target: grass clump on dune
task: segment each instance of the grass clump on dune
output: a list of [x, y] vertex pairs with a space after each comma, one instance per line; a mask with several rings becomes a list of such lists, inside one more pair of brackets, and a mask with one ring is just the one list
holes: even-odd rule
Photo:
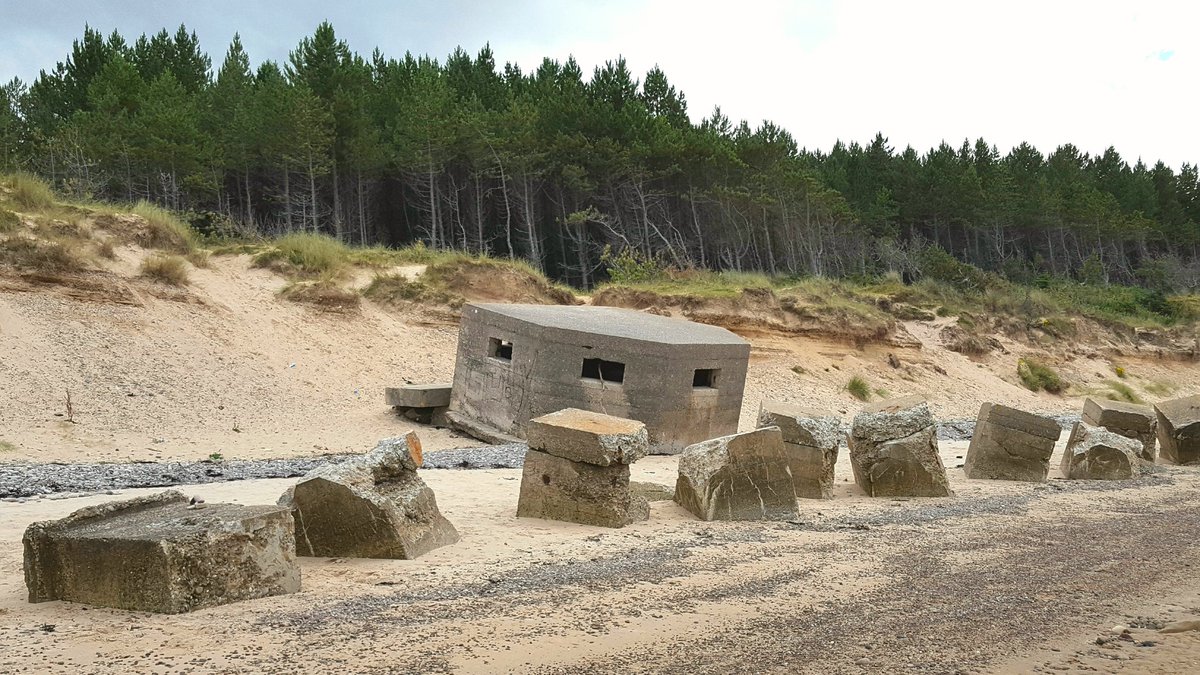
[[141, 247], [165, 250], [181, 254], [191, 254], [197, 247], [197, 236], [187, 225], [172, 212], [146, 201], [140, 201], [130, 208], [130, 213], [139, 216], [145, 221], [146, 227], [137, 237], [137, 242]]
[[1066, 382], [1052, 368], [1032, 359], [1018, 359], [1017, 372], [1023, 385], [1033, 392], [1044, 391], [1054, 394], [1059, 394], [1067, 388]]
[[1138, 404], [1143, 403], [1142, 399], [1127, 384], [1114, 380], [1110, 380], [1105, 382], [1111, 390], [1107, 395], [1109, 399], [1114, 400]]
[[292, 233], [283, 236], [273, 242], [273, 246], [253, 257], [255, 266], [270, 268], [282, 272], [310, 276], [329, 276], [340, 272], [350, 261], [350, 249], [343, 243], [329, 236], [312, 233]]
[[55, 204], [55, 196], [48, 183], [39, 177], [26, 172], [17, 172], [3, 176], [0, 180], [9, 190], [9, 198], [24, 210], [39, 211], [48, 209]]
[[847, 392], [857, 400], [865, 402], [870, 400], [872, 393], [870, 386], [861, 376], [855, 375], [848, 382], [845, 388]]
[[65, 272], [79, 272], [88, 268], [88, 264], [80, 243], [72, 240], [37, 240], [16, 236], [6, 239], [0, 240], [0, 265], [12, 267], [23, 271], [49, 274]]
[[141, 262], [140, 272], [141, 276], [163, 283], [176, 286], [183, 286], [189, 284], [189, 277], [186, 259], [176, 255], [156, 254], [147, 257]]
[[332, 278], [325, 278], [314, 281], [301, 281], [290, 283], [280, 291], [280, 296], [291, 301], [307, 304], [322, 310], [333, 311], [354, 311], [362, 304], [359, 294], [351, 290], [340, 287]]

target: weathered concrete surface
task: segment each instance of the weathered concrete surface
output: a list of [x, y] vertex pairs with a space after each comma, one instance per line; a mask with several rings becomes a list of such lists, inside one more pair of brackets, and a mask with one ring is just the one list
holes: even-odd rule
[[82, 509], [61, 520], [30, 524], [24, 535], [24, 571], [30, 602], [65, 600], [121, 609], [167, 613], [177, 613], [244, 600], [296, 592], [300, 587], [300, 570], [296, 564], [292, 517], [286, 510], [275, 506], [246, 506], [231, 504], [205, 504], [200, 508], [189, 508], [189, 499], [177, 490]]
[[630, 489], [629, 464], [619, 463], [604, 466], [562, 458], [537, 450], [531, 449], [526, 453], [516, 516], [571, 522], [608, 527], [620, 527], [649, 518], [649, 506], [645, 497], [633, 494]]
[[1177, 464], [1190, 464], [1200, 462], [1200, 394], [1159, 403], [1154, 405], [1157, 419], [1157, 436], [1160, 448], [1160, 455], [1168, 461]]
[[702, 520], [766, 520], [789, 519], [797, 517], [797, 489], [792, 475], [801, 469], [801, 458], [786, 446], [779, 427], [767, 427], [707, 441], [687, 447], [680, 459], [674, 500]]
[[964, 465], [965, 476], [974, 479], [992, 479], [1037, 482], [1045, 481], [1049, 470], [1049, 461], [1062, 429], [1055, 420], [998, 404], [983, 403], [978, 414], [974, 435], [969, 445]]
[[403, 437], [384, 440], [360, 459], [314, 469], [280, 497], [279, 504], [290, 509], [295, 518], [296, 548], [299, 555], [371, 558], [414, 559], [435, 548], [457, 542], [459, 538], [454, 526], [439, 512], [433, 492], [418, 476], [416, 470], [422, 463], [420, 442], [414, 432]]
[[1104, 399], [1089, 398], [1085, 400], [1081, 421], [1093, 426], [1099, 426], [1118, 434], [1139, 441], [1142, 445], [1141, 457], [1147, 461], [1154, 462], [1157, 454], [1156, 443], [1157, 420], [1154, 410], [1149, 406]]
[[[609, 307], [469, 304], [463, 308], [449, 420], [453, 426], [469, 434], [485, 433], [484, 441], [496, 442], [497, 434], [524, 439], [528, 420], [563, 409], [576, 407], [645, 423], [652, 454], [675, 454], [693, 443], [737, 431], [750, 349], [749, 342], [722, 328], [630, 310]], [[597, 360], [623, 365], [619, 382], [613, 365], [600, 378], [584, 366]], [[496, 342], [507, 345], [506, 359], [493, 354]]]
[[1141, 476], [1149, 471], [1151, 464], [1141, 458], [1142, 444], [1137, 441], [1099, 427], [1080, 422], [1072, 429], [1060, 466], [1063, 476], [1069, 479], [1096, 480], [1122, 480]]
[[608, 466], [615, 463], [630, 464], [646, 455], [648, 451], [648, 435], [644, 423], [594, 412], [570, 408], [531, 419], [525, 430], [529, 447], [561, 458], [603, 466]]
[[940, 497], [952, 495], [938, 451], [935, 422], [924, 398], [915, 395], [882, 401], [866, 406], [854, 419], [848, 444], [851, 463], [856, 482], [869, 496], [921, 496]]
[[838, 456], [838, 448], [843, 437], [840, 418], [834, 413], [828, 411], [805, 408], [765, 399], [760, 405], [758, 427], [775, 426], [779, 428], [789, 456], [793, 458], [789, 466], [797, 496], [802, 498], [831, 499], [834, 479], [834, 469]]
[[402, 387], [389, 387], [385, 389], [385, 397], [388, 405], [409, 408], [436, 408], [449, 406], [451, 397], [451, 385], [447, 383], [439, 383], [437, 384], [407, 385]]

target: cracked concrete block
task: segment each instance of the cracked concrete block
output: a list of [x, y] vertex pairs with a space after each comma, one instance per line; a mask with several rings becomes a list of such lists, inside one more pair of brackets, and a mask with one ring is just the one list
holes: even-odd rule
[[322, 466], [310, 472], [279, 499], [279, 505], [290, 508], [295, 520], [296, 546], [299, 555], [371, 558], [414, 559], [433, 549], [457, 542], [459, 538], [454, 526], [439, 512], [433, 491], [417, 476], [417, 469], [422, 463], [421, 446], [416, 434], [411, 432], [404, 437], [381, 440], [374, 450], [360, 458], [339, 464]]
[[608, 466], [615, 463], [630, 464], [646, 455], [649, 448], [648, 434], [645, 425], [640, 422], [579, 409], [569, 408], [531, 419], [526, 429], [526, 435], [529, 447], [561, 458], [603, 466]]
[[914, 497], [919, 496], [940, 497], [953, 496], [938, 451], [936, 426], [926, 401], [918, 396], [907, 396], [867, 405], [854, 419], [848, 445], [851, 463], [857, 484], [869, 495], [877, 497], [905, 496]]
[[619, 462], [605, 466], [558, 457], [532, 448], [526, 452], [517, 511], [517, 517], [538, 518], [617, 528], [649, 518], [649, 504], [645, 497], [632, 493], [630, 487], [630, 469], [628, 464]]
[[408, 385], [401, 387], [389, 387], [385, 389], [385, 397], [388, 405], [406, 408], [444, 408], [449, 406], [451, 397], [451, 384], [437, 384]]
[[1104, 399], [1087, 398], [1083, 407], [1082, 421], [1090, 425], [1099, 426], [1118, 434], [1139, 441], [1142, 445], [1141, 457], [1147, 461], [1154, 462], [1157, 454], [1156, 441], [1157, 422], [1154, 410], [1148, 406]]
[[994, 403], [984, 403], [981, 407], [964, 465], [964, 473], [970, 479], [992, 479], [1037, 482], [1045, 481], [1049, 470], [1049, 462], [1062, 428], [1052, 419]]
[[1072, 429], [1060, 466], [1063, 476], [1069, 479], [1118, 480], [1134, 478], [1149, 472], [1151, 464], [1141, 457], [1142, 445], [1137, 441], [1096, 426], [1078, 422]]
[[1190, 464], [1200, 462], [1200, 394], [1154, 404], [1157, 420], [1157, 435], [1161, 457], [1174, 464]]
[[766, 400], [761, 403], [758, 419], [758, 427], [775, 426], [779, 428], [786, 447], [794, 459], [789, 465], [798, 498], [831, 499], [839, 445], [843, 437], [840, 419], [835, 413], [789, 405], [776, 401]]
[[287, 510], [274, 506], [249, 506], [215, 503], [189, 509], [189, 499], [176, 490], [84, 508], [61, 520], [38, 522], [28, 526], [23, 538], [25, 579], [31, 603], [62, 600], [136, 611], [179, 613], [238, 601], [297, 592], [300, 587], [300, 570], [296, 563], [292, 519]]
[[702, 442], [686, 448], [680, 459], [674, 500], [702, 520], [776, 520], [797, 518], [798, 489], [793, 476], [802, 473], [805, 457], [783, 442], [783, 437], [779, 427], [767, 427]]

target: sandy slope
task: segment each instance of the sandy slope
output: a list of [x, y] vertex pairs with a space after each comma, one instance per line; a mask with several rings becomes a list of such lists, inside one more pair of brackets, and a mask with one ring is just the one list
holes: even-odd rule
[[[620, 531], [514, 518], [518, 471], [423, 472], [464, 539], [415, 561], [304, 559], [302, 593], [168, 617], [25, 601], [19, 539], [29, 521], [57, 517], [113, 496], [0, 504], [0, 672], [407, 672], [454, 669], [466, 672], [946, 672], [1200, 672], [1200, 634], [1157, 636], [1154, 622], [1200, 616], [1196, 555], [1200, 538], [1200, 469], [1169, 469], [1135, 485], [1051, 484], [1045, 486], [969, 481], [952, 468], [953, 499], [900, 501], [867, 499], [853, 486], [843, 457], [836, 501], [807, 503], [797, 524], [701, 524], [670, 502], [654, 503], [651, 520]], [[355, 315], [325, 314], [277, 299], [282, 280], [238, 257], [215, 259], [212, 269], [192, 271], [194, 286], [183, 295], [132, 288], [133, 305], [76, 300], [57, 290], [0, 287], [0, 439], [15, 445], [0, 461], [99, 460], [282, 456], [369, 449], [377, 439], [408, 428], [381, 403], [384, 385], [450, 379], [457, 328], [439, 313], [388, 311], [368, 303]], [[970, 418], [984, 399], [1045, 411], [1077, 409], [1079, 400], [1031, 393], [1015, 384], [1015, 361], [1031, 348], [1005, 340], [1005, 351], [977, 362], [939, 346], [940, 323], [906, 325], [922, 349], [848, 345], [775, 334], [746, 334], [754, 346], [742, 424], [750, 427], [758, 401], [766, 396], [834, 409], [849, 418], [860, 406], [842, 388], [853, 373], [892, 393], [924, 393], [943, 418]], [[1168, 381], [1181, 393], [1200, 392], [1194, 364], [1122, 356], [1135, 387]], [[1055, 351], [1064, 374], [1087, 389], [1111, 377], [1112, 362], [1085, 345], [1062, 345]], [[272, 503], [289, 481], [275, 480], [190, 487], [210, 501]], [[671, 485], [676, 459], [651, 457], [635, 466], [637, 477]], [[472, 444], [443, 431], [420, 430], [427, 450]], [[1109, 627], [1140, 622], [1131, 641], [1107, 640]], [[965, 450], [962, 444], [944, 444], [944, 460], [953, 468]], [[139, 252], [121, 250], [120, 272], [132, 274]], [[72, 395], [76, 424], [62, 420], [66, 390]]]
[[[452, 376], [457, 328], [441, 311], [394, 312], [365, 302], [361, 312], [349, 315], [323, 313], [276, 297], [284, 281], [269, 271], [251, 268], [247, 256], [214, 258], [212, 268], [191, 270], [193, 284], [185, 293], [151, 293], [143, 285], [128, 292], [141, 306], [77, 300], [50, 286], [22, 292], [0, 285], [0, 440], [16, 445], [16, 451], [0, 454], [0, 461], [35, 461], [203, 458], [215, 452], [229, 458], [299, 455], [328, 451], [360, 451], [405, 428], [382, 404], [382, 388], [406, 382], [448, 381]], [[1031, 349], [1003, 339], [1007, 351], [978, 362], [940, 346], [941, 321], [931, 324], [911, 322], [905, 327], [921, 344], [921, 349], [869, 345], [860, 349], [840, 343], [779, 334], [747, 333], [754, 347], [741, 425], [751, 427], [760, 399], [770, 397], [832, 409], [849, 418], [862, 405], [843, 390], [848, 379], [857, 374], [891, 394], [920, 393], [928, 396], [937, 414], [945, 418], [972, 418], [984, 399], [1042, 411], [1078, 409], [1079, 400], [1030, 392], [1016, 384], [1016, 359]], [[1200, 391], [1196, 364], [1127, 357], [1119, 360], [1133, 375], [1128, 381], [1137, 389], [1149, 382], [1167, 382], [1180, 393]], [[1063, 373], [1086, 390], [1112, 378], [1112, 361], [1078, 345], [1066, 345], [1059, 357]], [[133, 276], [141, 252], [123, 247], [113, 272]], [[426, 445], [432, 449], [471, 443], [443, 432], [428, 431]], [[64, 421], [66, 392], [71, 394], [76, 424]], [[899, 369], [888, 366], [889, 352], [900, 359]]]

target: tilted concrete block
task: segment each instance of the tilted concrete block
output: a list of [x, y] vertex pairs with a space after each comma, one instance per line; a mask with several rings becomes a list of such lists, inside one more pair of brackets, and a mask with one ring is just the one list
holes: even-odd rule
[[63, 600], [129, 610], [174, 614], [232, 602], [296, 592], [300, 587], [300, 570], [296, 563], [292, 519], [288, 510], [274, 506], [248, 506], [215, 503], [189, 509], [189, 499], [177, 490], [84, 508], [61, 520], [30, 524], [24, 535], [24, 567], [30, 602]]
[[1166, 460], [1175, 464], [1190, 464], [1200, 462], [1200, 394], [1158, 403], [1154, 405], [1157, 421], [1157, 436], [1160, 448], [1160, 455]]
[[680, 457], [675, 495], [676, 502], [703, 520], [770, 520], [796, 518], [799, 491], [793, 476], [801, 473], [806, 459], [794, 446], [784, 443], [779, 427], [767, 427], [702, 442], [688, 447]]
[[936, 426], [926, 401], [918, 396], [906, 396], [867, 405], [854, 419], [848, 445], [851, 464], [857, 483], [868, 495], [879, 497], [902, 496], [924, 496], [937, 497], [953, 495], [938, 452]]
[[1142, 445], [1137, 441], [1099, 427], [1077, 422], [1072, 430], [1060, 466], [1063, 476], [1069, 479], [1118, 480], [1134, 478], [1147, 473], [1152, 465], [1140, 457]]
[[629, 464], [645, 456], [648, 451], [648, 435], [644, 423], [599, 413], [570, 408], [531, 419], [526, 429], [526, 436], [529, 447], [561, 458], [603, 466], [616, 463]]
[[1142, 445], [1141, 458], [1154, 463], [1157, 454], [1156, 441], [1157, 421], [1155, 411], [1149, 406], [1104, 399], [1087, 398], [1083, 407], [1082, 421], [1090, 425], [1099, 426], [1118, 434], [1139, 441]]
[[604, 466], [557, 457], [538, 450], [531, 449], [526, 452], [517, 511], [517, 517], [538, 518], [617, 528], [649, 518], [649, 505], [645, 497], [633, 494], [630, 489], [630, 470], [628, 464], [616, 463]]
[[433, 549], [457, 542], [459, 538], [454, 526], [439, 512], [433, 491], [418, 477], [416, 469], [422, 464], [421, 446], [416, 434], [410, 433], [404, 437], [384, 440], [362, 458], [338, 464], [319, 467], [310, 472], [279, 499], [279, 504], [290, 509], [295, 519], [296, 547], [299, 555], [373, 558], [414, 559]]
[[981, 407], [964, 465], [965, 476], [974, 479], [991, 479], [1040, 482], [1045, 481], [1049, 470], [1049, 462], [1062, 429], [1057, 422], [1051, 419], [998, 404], [984, 403]]
[[793, 460], [789, 464], [797, 496], [803, 498], [828, 499], [832, 498], [834, 471], [838, 456], [839, 446], [843, 437], [840, 418], [832, 412], [794, 406], [776, 401], [766, 400], [761, 403], [758, 420], [759, 428], [777, 426]]

